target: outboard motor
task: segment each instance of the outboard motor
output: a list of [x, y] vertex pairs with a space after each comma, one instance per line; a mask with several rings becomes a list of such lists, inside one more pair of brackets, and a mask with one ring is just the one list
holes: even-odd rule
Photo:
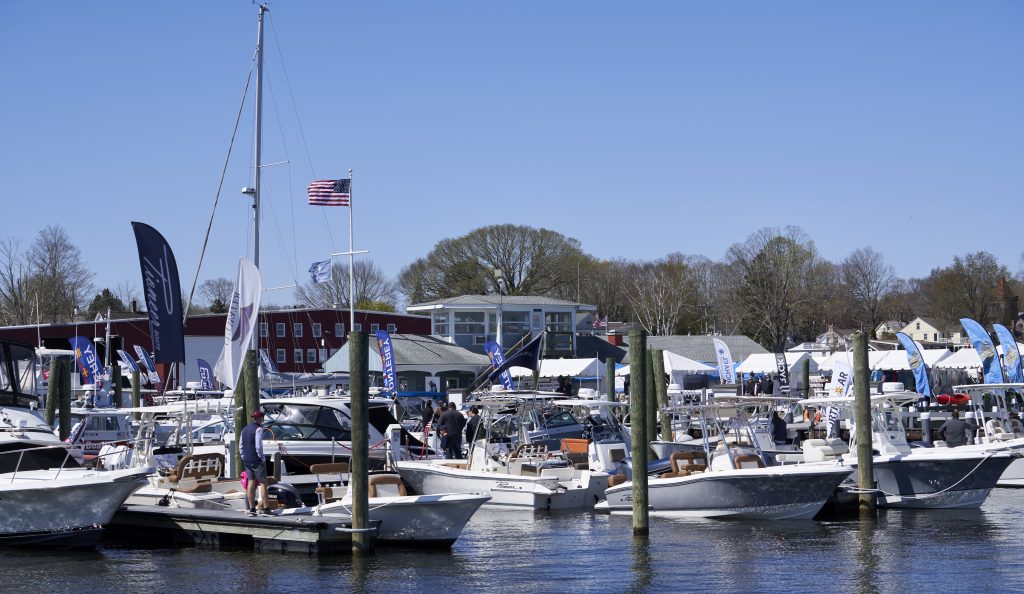
[[274, 499], [282, 506], [286, 508], [292, 508], [301, 507], [303, 504], [298, 490], [292, 484], [278, 482], [270, 485], [267, 488], [268, 498]]

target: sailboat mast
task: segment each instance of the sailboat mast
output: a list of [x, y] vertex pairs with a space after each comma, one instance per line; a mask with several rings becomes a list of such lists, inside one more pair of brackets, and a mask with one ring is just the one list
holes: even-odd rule
[[[262, 107], [264, 15], [267, 10], [266, 5], [260, 4], [259, 9], [257, 49], [256, 54], [255, 122], [254, 130], [254, 159], [253, 214], [254, 242], [253, 262], [258, 271], [260, 265], [260, 243], [261, 211], [260, 207], [261, 197], [261, 160], [262, 138]], [[254, 351], [258, 349], [259, 333], [253, 331], [251, 347]]]
[[267, 9], [263, 4], [259, 5], [258, 34], [256, 54], [255, 124], [254, 141], [254, 196], [253, 200], [254, 248], [253, 261], [255, 266], [259, 269], [260, 261], [260, 206], [261, 172], [262, 126], [262, 97], [263, 75], [263, 32], [264, 14]]

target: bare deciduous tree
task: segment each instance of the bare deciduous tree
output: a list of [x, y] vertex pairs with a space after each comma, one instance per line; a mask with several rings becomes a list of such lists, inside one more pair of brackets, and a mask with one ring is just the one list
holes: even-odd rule
[[843, 261], [840, 267], [843, 284], [850, 296], [857, 315], [857, 319], [862, 323], [862, 329], [872, 334], [882, 321], [882, 305], [884, 299], [892, 289], [896, 278], [895, 272], [892, 266], [885, 263], [883, 256], [869, 247], [857, 249]]
[[816, 265], [820, 261], [813, 242], [798, 227], [786, 227], [783, 231], [766, 227], [754, 233], [745, 242], [732, 245], [726, 254], [738, 300], [745, 306], [751, 329], [772, 348], [780, 353], [796, 322], [798, 313], [810, 303], [821, 292], [815, 289], [822, 279], [815, 278]]
[[82, 259], [80, 250], [71, 241], [66, 231], [61, 226], [51, 225], [40, 231], [35, 240], [26, 253], [25, 258], [32, 281], [32, 290], [38, 292], [40, 299], [41, 318], [52, 323], [69, 319], [75, 310], [84, 307], [85, 301], [91, 293], [94, 274], [87, 269]]
[[652, 263], [634, 263], [626, 266], [622, 286], [623, 293], [631, 305], [637, 321], [652, 335], [670, 335], [675, 333], [686, 313], [694, 311], [697, 298], [696, 281], [694, 273], [685, 256], [677, 253]]
[[30, 290], [31, 281], [25, 261], [20, 252], [20, 244], [14, 237], [0, 241], [0, 322], [4, 325], [15, 325], [31, 323], [35, 317], [36, 301]]
[[204, 281], [198, 288], [198, 292], [204, 303], [211, 313], [226, 313], [231, 300], [234, 287], [233, 281], [223, 277], [219, 277]]

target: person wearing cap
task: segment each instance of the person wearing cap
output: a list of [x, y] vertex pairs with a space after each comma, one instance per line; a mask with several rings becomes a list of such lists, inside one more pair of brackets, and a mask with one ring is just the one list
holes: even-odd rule
[[[246, 489], [249, 516], [254, 516], [258, 513], [263, 514], [268, 514], [265, 505], [268, 497], [267, 492], [267, 477], [263, 449], [262, 437], [263, 429], [261, 425], [265, 414], [257, 408], [251, 415], [252, 421], [243, 428], [240, 437], [242, 463], [248, 478]], [[259, 488], [259, 509], [257, 510], [254, 499], [257, 484]]]

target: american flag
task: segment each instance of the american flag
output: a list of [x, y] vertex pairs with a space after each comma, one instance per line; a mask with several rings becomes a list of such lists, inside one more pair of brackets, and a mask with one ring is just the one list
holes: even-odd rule
[[596, 329], [599, 328], [605, 328], [607, 325], [606, 319], [602, 319], [598, 314], [592, 322], [592, 327]]
[[308, 188], [308, 203], [311, 205], [326, 206], [350, 206], [350, 179], [340, 179], [338, 180], [320, 180], [312, 182]]

